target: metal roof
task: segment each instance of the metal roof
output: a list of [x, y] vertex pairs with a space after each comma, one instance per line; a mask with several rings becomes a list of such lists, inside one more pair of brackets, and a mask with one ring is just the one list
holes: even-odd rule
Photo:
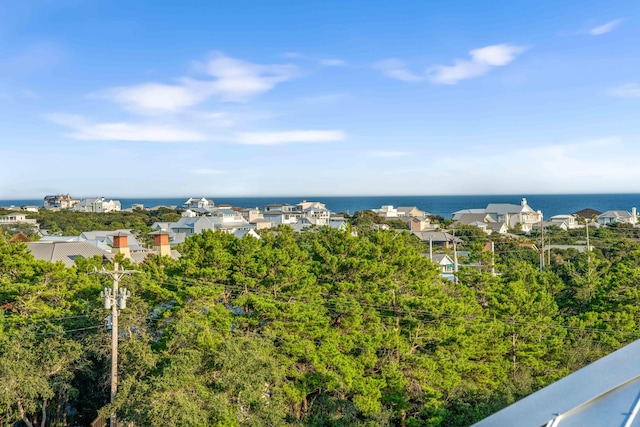
[[474, 427], [568, 427], [601, 426], [640, 427], [640, 416], [636, 415], [640, 407], [640, 339], [548, 386], [475, 424]]
[[74, 259], [79, 256], [86, 258], [90, 258], [95, 255], [104, 256], [107, 252], [87, 242], [35, 242], [27, 244], [35, 259], [53, 262], [62, 261], [68, 268], [75, 265]]

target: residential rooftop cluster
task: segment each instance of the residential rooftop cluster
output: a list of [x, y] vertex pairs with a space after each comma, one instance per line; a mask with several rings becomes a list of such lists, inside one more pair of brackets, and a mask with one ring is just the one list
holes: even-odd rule
[[[75, 199], [68, 194], [45, 196], [42, 207], [29, 206], [4, 208], [11, 212], [0, 217], [0, 226], [24, 224], [37, 228], [41, 239], [37, 242], [25, 240], [36, 258], [63, 262], [67, 265], [73, 265], [76, 256], [90, 257], [98, 255], [110, 260], [119, 254], [138, 264], [151, 254], [180, 256], [174, 248], [188, 237], [206, 230], [227, 232], [241, 238], [246, 235], [259, 238], [259, 230], [286, 225], [297, 231], [309, 228], [325, 226], [346, 231], [350, 218], [332, 213], [323, 202], [303, 200], [295, 205], [284, 203], [270, 203], [262, 207], [236, 207], [224, 204], [216, 205], [213, 200], [205, 198], [188, 198], [181, 207], [171, 206], [181, 215], [176, 221], [156, 221], [151, 224], [153, 243], [145, 246], [131, 230], [84, 231], [78, 236], [50, 235], [47, 230], [39, 230], [37, 220], [26, 217], [31, 213], [44, 209], [102, 213], [122, 211], [120, 201], [101, 198]], [[529, 206], [526, 199], [522, 198], [520, 204], [490, 203], [484, 208], [469, 208], [454, 212], [447, 230], [441, 229], [442, 225], [429, 213], [414, 206], [399, 206], [385, 205], [370, 210], [383, 219], [383, 223], [373, 223], [374, 228], [387, 229], [392, 228], [389, 223], [395, 224], [394, 228], [404, 228], [428, 245], [430, 259], [440, 265], [445, 276], [452, 277], [454, 260], [446, 254], [433, 254], [432, 246], [448, 248], [463, 241], [454, 234], [457, 224], [476, 227], [489, 235], [494, 233], [510, 237], [512, 232], [525, 233], [554, 226], [565, 230], [588, 226], [598, 227], [610, 224], [622, 224], [637, 225], [637, 213], [634, 207], [630, 211], [612, 210], [601, 212], [591, 209], [584, 209], [578, 212], [556, 215], [545, 221], [542, 212]], [[143, 205], [137, 204], [123, 211], [146, 209]], [[156, 206], [148, 210], [157, 210], [164, 207]]]

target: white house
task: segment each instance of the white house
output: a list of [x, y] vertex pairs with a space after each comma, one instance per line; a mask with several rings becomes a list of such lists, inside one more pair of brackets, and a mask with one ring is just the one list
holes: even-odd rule
[[106, 201], [104, 197], [98, 198], [89, 198], [83, 199], [77, 204], [73, 208], [73, 210], [84, 212], [94, 212], [101, 213], [112, 212], [116, 212], [121, 210], [121, 202], [117, 200], [112, 200]]
[[209, 200], [203, 197], [204, 198], [189, 198], [182, 206], [188, 209], [202, 209], [213, 208], [214, 204], [213, 200]]
[[215, 226], [218, 229], [250, 229], [255, 228], [243, 217], [242, 213], [231, 209], [215, 209], [207, 216]]
[[514, 228], [519, 224], [523, 232], [529, 232], [533, 227], [533, 225], [542, 221], [543, 216], [541, 211], [534, 211], [527, 203], [526, 198], [522, 198], [520, 205], [504, 203], [489, 203], [485, 209], [467, 209], [458, 211], [453, 214], [453, 219], [457, 221], [465, 215], [474, 214], [480, 215], [485, 214], [489, 216], [495, 223], [504, 223], [509, 228]]
[[61, 194], [56, 195], [49, 195], [45, 196], [43, 206], [47, 209], [71, 209], [81, 201], [72, 198], [69, 193], [65, 195]]
[[568, 229], [581, 228], [582, 226], [578, 224], [574, 215], [565, 214], [563, 215], [556, 215], [550, 218], [549, 221], [552, 225], [557, 225], [564, 229]]
[[439, 266], [441, 273], [442, 277], [448, 280], [454, 280], [454, 261], [446, 254], [433, 254], [431, 261]]
[[399, 216], [398, 210], [391, 205], [384, 205], [379, 209], [372, 209], [372, 211], [385, 218], [390, 219], [394, 218], [398, 218]]
[[37, 221], [34, 219], [27, 219], [26, 214], [18, 212], [7, 214], [0, 217], [0, 225], [10, 225], [22, 223], [24, 224], [37, 225]]
[[598, 216], [598, 224], [603, 225], [621, 223], [631, 224], [635, 226], [637, 223], [637, 214], [635, 206], [631, 212], [620, 210], [610, 210], [603, 213]]

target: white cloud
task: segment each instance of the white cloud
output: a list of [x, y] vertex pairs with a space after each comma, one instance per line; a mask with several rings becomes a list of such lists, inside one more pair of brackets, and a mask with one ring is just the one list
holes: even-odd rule
[[455, 60], [453, 66], [448, 66], [438, 65], [430, 68], [429, 73], [430, 80], [434, 83], [443, 84], [455, 84], [462, 80], [480, 76], [490, 71], [492, 67], [505, 66], [514, 60], [518, 55], [526, 50], [526, 47], [506, 44], [499, 44], [472, 50], [469, 53], [472, 59], [468, 60]]
[[622, 21], [622, 19], [618, 19], [611, 21], [599, 26], [593, 28], [589, 30], [590, 34], [595, 36], [604, 34], [609, 32], [615, 29]]
[[182, 85], [169, 85], [157, 83], [146, 83], [140, 85], [115, 88], [107, 92], [107, 97], [121, 104], [129, 109], [140, 111], [175, 112], [191, 106], [201, 102], [210, 95], [205, 92], [197, 90], [194, 86], [188, 84]]
[[295, 65], [287, 64], [271, 64], [267, 65], [257, 64], [229, 57], [217, 51], [205, 63], [196, 63], [196, 68], [206, 75], [207, 79], [198, 79], [183, 77], [179, 79], [177, 84], [168, 84], [152, 82], [137, 85], [113, 88], [104, 92], [104, 96], [120, 104], [127, 109], [141, 113], [165, 113], [176, 112], [200, 103], [213, 96], [218, 97], [220, 101], [233, 102], [243, 102], [254, 96], [264, 93], [274, 88], [277, 84], [290, 80], [296, 76], [298, 69]]
[[192, 175], [193, 174], [202, 175], [218, 175], [225, 174], [226, 172], [222, 170], [211, 169], [205, 168], [200, 168], [202, 169], [197, 169], [191, 170]]
[[636, 83], [629, 83], [614, 88], [609, 91], [613, 95], [621, 97], [640, 97], [640, 84]]
[[414, 73], [409, 70], [404, 62], [395, 58], [391, 58], [375, 63], [374, 68], [378, 69], [384, 74], [389, 77], [406, 82], [420, 82], [426, 79], [425, 77]]
[[521, 53], [525, 51], [526, 47], [507, 44], [496, 44], [468, 51], [471, 59], [467, 60], [456, 59], [452, 66], [437, 65], [433, 66], [423, 73], [415, 73], [408, 68], [405, 62], [395, 58], [388, 59], [375, 63], [374, 67], [380, 70], [387, 76], [402, 81], [416, 83], [429, 79], [432, 83], [441, 84], [455, 84], [462, 80], [480, 76], [487, 73], [492, 67], [504, 66], [510, 63]]
[[324, 59], [320, 61], [320, 64], [324, 66], [338, 67], [345, 66], [347, 65], [346, 61], [339, 59], [335, 58], [331, 58], [329, 59]]
[[205, 136], [199, 133], [163, 124], [147, 123], [90, 123], [82, 117], [77, 115], [55, 114], [47, 117], [53, 122], [69, 128], [73, 131], [67, 134], [70, 138], [81, 140], [120, 141], [161, 142], [195, 142], [204, 140]]
[[400, 151], [372, 151], [368, 153], [369, 156], [374, 157], [386, 158], [401, 157], [409, 155], [409, 153], [408, 152]]
[[336, 130], [298, 130], [294, 131], [270, 132], [258, 132], [240, 133], [237, 137], [237, 142], [242, 144], [255, 145], [274, 145], [292, 143], [316, 143], [340, 141], [345, 139], [345, 135], [342, 131]]

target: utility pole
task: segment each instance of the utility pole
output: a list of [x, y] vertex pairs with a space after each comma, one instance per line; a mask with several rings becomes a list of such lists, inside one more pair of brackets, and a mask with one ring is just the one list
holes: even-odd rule
[[491, 268], [491, 272], [494, 277], [496, 275], [495, 270], [495, 248], [494, 241], [491, 241], [490, 244], [492, 255]]
[[429, 257], [430, 261], [433, 261], [433, 251], [432, 236], [430, 236], [429, 239]]
[[541, 219], [540, 223], [541, 237], [540, 260], [540, 272], [542, 272], [544, 268], [544, 229], [543, 224]]
[[588, 280], [589, 285], [591, 281], [591, 279], [590, 253], [591, 251], [589, 236], [589, 219], [585, 219], [586, 236], [587, 246], [587, 260], [588, 264], [587, 266]]
[[[126, 270], [120, 269], [118, 263], [115, 261], [113, 270], [103, 270], [97, 271], [98, 274], [103, 274], [111, 276], [113, 283], [112, 289], [105, 287], [101, 296], [104, 298], [104, 308], [111, 311], [112, 344], [111, 371], [111, 395], [110, 402], [114, 404], [117, 391], [117, 375], [118, 353], [118, 319], [119, 309], [126, 309], [126, 299], [131, 295], [126, 288], [119, 290], [119, 281], [126, 275], [138, 272], [135, 270]], [[110, 427], [118, 427], [115, 410], [110, 416]]]
[[454, 236], [453, 242], [454, 256], [454, 274], [455, 272], [454, 279], [454, 283], [457, 284], [458, 282], [457, 271], [458, 273], [458, 263], [457, 248], [457, 244]]

